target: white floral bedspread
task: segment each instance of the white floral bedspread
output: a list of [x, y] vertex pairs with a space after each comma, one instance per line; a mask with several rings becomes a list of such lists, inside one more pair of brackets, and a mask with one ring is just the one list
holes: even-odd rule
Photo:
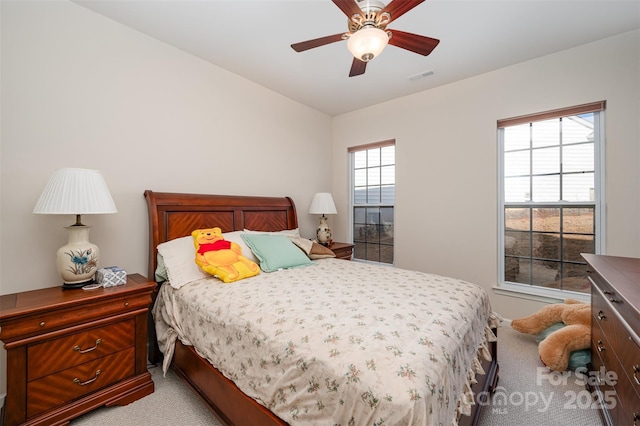
[[170, 363], [176, 338], [192, 346], [243, 391], [292, 425], [456, 425], [458, 413], [470, 409], [468, 382], [480, 371], [479, 355], [488, 356], [487, 342], [493, 334], [488, 330], [492, 310], [486, 292], [478, 286], [456, 279], [390, 267], [333, 259], [322, 259], [307, 267], [266, 273], [231, 284], [224, 284], [214, 278], [196, 281], [177, 290], [168, 285], [162, 286], [154, 310], [154, 314], [160, 348], [165, 355], [165, 373]]

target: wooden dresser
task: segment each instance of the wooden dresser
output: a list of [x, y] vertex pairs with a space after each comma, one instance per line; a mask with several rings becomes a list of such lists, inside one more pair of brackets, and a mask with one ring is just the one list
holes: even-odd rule
[[608, 425], [640, 425], [640, 259], [588, 254], [582, 254], [588, 264], [592, 290], [592, 302], [591, 370], [595, 373], [589, 383], [594, 396], [600, 403], [603, 422]]
[[69, 420], [102, 405], [125, 405], [153, 392], [154, 384], [147, 369], [147, 318], [152, 295], [156, 285], [139, 274], [129, 275], [126, 284], [93, 290], [63, 290], [60, 286], [0, 296], [0, 337], [7, 352], [7, 393], [3, 410], [3, 424], [10, 426], [20, 424], [34, 424], [50, 425], [67, 424]]

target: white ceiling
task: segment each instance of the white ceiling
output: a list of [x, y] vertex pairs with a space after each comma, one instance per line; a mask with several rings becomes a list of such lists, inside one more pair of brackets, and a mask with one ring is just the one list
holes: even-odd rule
[[[410, 94], [618, 34], [640, 28], [640, 0], [553, 0], [427, 0], [393, 22], [387, 27], [440, 39], [440, 43], [429, 56], [424, 57], [390, 45], [368, 65], [364, 75], [348, 78], [352, 58], [343, 41], [297, 53], [289, 46], [294, 43], [347, 31], [347, 17], [329, 0], [74, 0], [79, 4], [125, 25], [185, 51], [290, 98], [330, 115], [340, 114]], [[433, 75], [413, 81], [408, 77], [433, 70]]]

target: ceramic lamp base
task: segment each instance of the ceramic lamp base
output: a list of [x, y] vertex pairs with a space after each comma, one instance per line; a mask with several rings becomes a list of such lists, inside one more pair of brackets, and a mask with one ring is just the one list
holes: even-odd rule
[[89, 233], [90, 227], [83, 225], [74, 225], [65, 228], [68, 230], [68, 243], [60, 248], [57, 253], [57, 268], [64, 282], [63, 288], [79, 288], [91, 282], [98, 268], [99, 251], [97, 246], [89, 241]]
[[332, 237], [331, 230], [327, 222], [327, 218], [324, 215], [320, 217], [320, 223], [317, 229], [316, 234], [317, 240], [321, 245], [329, 246], [331, 242]]

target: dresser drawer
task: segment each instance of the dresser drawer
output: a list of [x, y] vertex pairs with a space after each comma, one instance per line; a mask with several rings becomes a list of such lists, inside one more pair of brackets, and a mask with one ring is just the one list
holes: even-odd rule
[[[619, 313], [621, 318], [626, 322], [630, 324], [637, 324], [640, 320], [640, 314], [636, 308], [632, 304], [628, 303], [627, 299], [600, 275], [596, 273], [590, 273], [589, 278], [592, 285], [592, 289], [597, 289], [600, 294], [600, 298], [604, 301], [606, 301]], [[592, 291], [592, 297], [595, 292]]]
[[602, 329], [603, 334], [610, 340], [614, 340], [620, 328], [620, 323], [619, 314], [617, 314], [601, 288], [592, 285], [591, 305], [592, 303], [593, 322]]
[[125, 350], [94, 360], [27, 383], [27, 417], [31, 417], [54, 407], [61, 405], [134, 375], [135, 355], [135, 349], [132, 347]]
[[617, 370], [618, 382], [615, 386], [624, 412], [623, 419], [619, 421], [619, 424], [634, 424], [633, 418], [635, 413], [638, 417], [635, 424], [640, 424], [640, 382], [640, 348], [630, 339], [626, 339], [623, 345], [616, 349], [616, 353], [619, 363], [619, 372]]
[[[620, 374], [618, 370], [619, 364], [616, 355], [615, 348], [606, 337], [603, 333], [601, 328], [595, 324], [592, 328], [592, 340], [591, 347], [593, 369], [598, 372], [597, 378], [599, 387], [603, 390], [612, 390], [619, 380]], [[611, 372], [606, 378], [604, 372]], [[613, 377], [609, 376], [613, 373]]]
[[[596, 386], [599, 393], [595, 393], [594, 396], [602, 409], [603, 409], [603, 415], [609, 419], [604, 424], [617, 424], [618, 409], [621, 405], [612, 383], [613, 381], [608, 380], [606, 374], [606, 368], [597, 350], [596, 344], [596, 340], [593, 340], [591, 350], [592, 354], [590, 368], [597, 373], [596, 377], [597, 381]], [[595, 391], [592, 387], [590, 390]]]
[[134, 346], [135, 325], [133, 320], [125, 320], [117, 323], [72, 334], [38, 344], [30, 345], [27, 350], [28, 370], [27, 380], [31, 381], [45, 376], [104, 356]]
[[605, 414], [608, 418], [606, 424], [619, 425], [633, 425], [633, 408], [638, 406], [640, 401], [634, 391], [629, 388], [630, 384], [626, 375], [620, 372], [620, 367], [612, 347], [608, 346], [608, 342], [604, 337], [596, 332], [592, 344], [592, 357], [591, 364], [593, 370], [597, 372], [597, 386], [600, 393], [596, 395], [600, 401], [602, 407], [607, 409]]
[[631, 389], [635, 390], [636, 396], [638, 399], [637, 407], [636, 411], [640, 412], [640, 346], [638, 343], [638, 337], [632, 332], [622, 333], [621, 339], [625, 342], [619, 346], [621, 349], [616, 352], [621, 365], [622, 371], [626, 376], [631, 385]]

